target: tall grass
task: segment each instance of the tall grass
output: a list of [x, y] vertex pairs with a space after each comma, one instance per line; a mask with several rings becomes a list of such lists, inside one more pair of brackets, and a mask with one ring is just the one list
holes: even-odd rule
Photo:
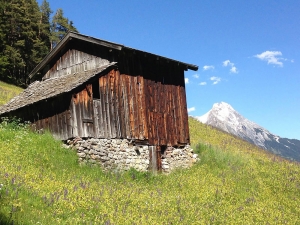
[[[300, 168], [298, 164], [272, 157], [248, 144], [232, 138], [209, 128], [194, 135], [194, 129], [204, 129], [203, 124], [190, 120], [191, 136], [196, 144], [194, 150], [199, 153], [201, 161], [189, 169], [178, 170], [168, 175], [160, 175], [154, 176], [149, 173], [141, 173], [133, 170], [123, 173], [112, 172], [108, 173], [104, 172], [99, 168], [91, 165], [78, 165], [77, 156], [73, 150], [62, 148], [60, 142], [54, 140], [50, 133], [36, 134], [17, 124], [2, 123], [0, 127], [0, 184], [4, 184], [0, 192], [0, 224], [178, 224], [299, 224], [300, 206], [299, 202], [300, 192]], [[216, 140], [213, 145], [208, 138], [215, 135], [224, 140]]]
[[0, 106], [6, 103], [11, 99], [20, 93], [23, 89], [16, 86], [5, 83], [1, 81], [0, 82]]

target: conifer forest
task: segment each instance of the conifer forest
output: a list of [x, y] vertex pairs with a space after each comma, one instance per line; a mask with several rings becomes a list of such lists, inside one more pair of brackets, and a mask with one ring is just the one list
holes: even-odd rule
[[50, 3], [44, 0], [40, 6], [36, 0], [0, 0], [0, 80], [15, 84], [19, 86], [26, 87], [30, 82], [28, 75], [32, 70], [63, 37], [68, 31], [77, 31], [72, 21], [65, 17], [64, 14], [63, 9], [58, 9], [54, 12], [50, 7]]

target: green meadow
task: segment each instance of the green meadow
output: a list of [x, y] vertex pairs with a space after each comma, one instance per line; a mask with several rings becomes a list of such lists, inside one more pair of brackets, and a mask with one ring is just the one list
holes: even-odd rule
[[23, 89], [13, 85], [8, 84], [4, 82], [0, 81], [0, 106], [4, 104], [9, 101], [9, 100], [17, 95], [21, 92], [23, 91]]
[[239, 139], [197, 121], [189, 117], [189, 123], [192, 146], [195, 152], [199, 154], [200, 161], [188, 169], [179, 169], [168, 175], [159, 174], [155, 176], [149, 173], [142, 173], [132, 169], [126, 172], [103, 172], [99, 167], [90, 165], [80, 165], [75, 151], [63, 148], [61, 142], [54, 140], [50, 133], [38, 134], [29, 130], [26, 125], [20, 124], [15, 120], [11, 122], [3, 121], [0, 126], [0, 224], [300, 224], [300, 163], [291, 162], [275, 156]]

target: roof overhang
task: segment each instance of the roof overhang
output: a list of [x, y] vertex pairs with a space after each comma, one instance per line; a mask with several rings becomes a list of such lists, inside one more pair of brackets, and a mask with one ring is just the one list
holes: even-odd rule
[[139, 52], [146, 54], [152, 55], [159, 58], [169, 61], [177, 63], [178, 65], [182, 65], [185, 69], [186, 70], [190, 69], [191, 70], [197, 71], [199, 67], [195, 65], [182, 62], [172, 59], [157, 55], [147, 52], [135, 49], [119, 44], [103, 40], [88, 36], [73, 32], [68, 32], [66, 35], [56, 46], [32, 71], [29, 75], [30, 80], [31, 79], [53, 59], [67, 44], [67, 43], [73, 39], [75, 39], [102, 46], [109, 48], [114, 49], [121, 51], [122, 49], [126, 49], [130, 51], [134, 51]]
[[0, 107], [0, 115], [11, 112], [29, 105], [35, 104], [44, 100], [52, 98], [60, 95], [65, 93], [69, 93], [79, 86], [84, 84], [98, 75], [110, 69], [113, 69], [117, 62], [111, 62], [113, 63], [108, 63], [100, 67], [90, 70], [72, 74], [66, 74], [62, 76], [50, 78], [46, 80], [42, 81], [36, 81], [29, 85], [24, 91], [4, 105]]

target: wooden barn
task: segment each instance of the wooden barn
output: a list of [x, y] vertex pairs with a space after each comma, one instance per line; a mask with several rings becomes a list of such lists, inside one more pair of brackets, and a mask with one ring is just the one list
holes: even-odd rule
[[182, 146], [190, 143], [189, 133], [187, 107], [185, 91], [184, 72], [189, 69], [197, 71], [198, 67], [196, 66], [110, 42], [76, 33], [69, 32], [30, 74], [31, 80], [36, 80], [18, 96], [14, 98], [0, 109], [0, 116], [15, 116], [32, 123], [37, 130], [46, 129], [50, 130], [57, 139], [65, 140], [76, 137], [82, 137], [130, 139], [134, 142], [156, 147], [167, 146]]

